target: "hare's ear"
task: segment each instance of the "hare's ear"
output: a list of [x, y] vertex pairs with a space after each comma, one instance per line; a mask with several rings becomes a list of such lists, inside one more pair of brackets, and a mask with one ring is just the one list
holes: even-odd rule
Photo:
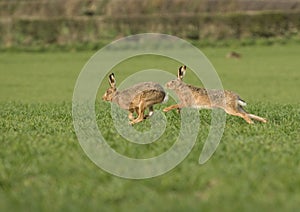
[[178, 69], [178, 73], [177, 78], [180, 80], [182, 80], [185, 75], [186, 71], [186, 66], [184, 66], [186, 65], [182, 66]]
[[112, 88], [115, 88], [116, 86], [116, 81], [114, 75], [114, 73], [113, 73], [109, 75], [109, 83]]

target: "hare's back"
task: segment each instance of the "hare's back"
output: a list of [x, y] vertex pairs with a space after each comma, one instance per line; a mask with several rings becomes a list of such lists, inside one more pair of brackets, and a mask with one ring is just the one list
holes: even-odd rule
[[151, 82], [143, 82], [138, 84], [137, 84], [124, 90], [119, 92], [117, 99], [117, 101], [121, 107], [125, 108], [129, 108], [133, 105], [138, 104], [141, 99], [143, 99], [147, 102], [151, 102], [156, 103], [156, 98], [158, 102], [163, 100], [165, 96], [165, 92], [162, 86], [157, 83]]
[[153, 91], [164, 92], [164, 90], [162, 86], [157, 83], [151, 82], [144, 82], [137, 84], [133, 86], [122, 91], [123, 94], [129, 95], [133, 97], [139, 94], [141, 94], [149, 91]]
[[207, 107], [211, 107], [223, 105], [225, 103], [231, 105], [236, 105], [238, 100], [240, 99], [238, 95], [235, 93], [231, 91], [226, 90], [210, 89], [201, 88], [188, 85], [188, 86], [191, 90], [191, 94], [192, 94], [190, 98], [192, 98], [189, 102], [193, 102], [198, 107], [199, 105], [204, 108], [207, 106]]
[[138, 84], [137, 84], [132, 87], [132, 89], [133, 89], [138, 92], [151, 90], [161, 91], [164, 92], [164, 91], [163, 87], [159, 84], [154, 82], [143, 82]]
[[155, 99], [157, 99], [164, 98], [165, 94], [165, 92], [163, 88], [160, 84], [152, 82], [143, 82], [145, 83], [140, 83], [132, 87], [132, 91], [131, 93], [133, 94], [132, 97], [135, 101], [140, 101], [141, 98], [143, 98], [146, 102], [151, 101], [155, 101]]

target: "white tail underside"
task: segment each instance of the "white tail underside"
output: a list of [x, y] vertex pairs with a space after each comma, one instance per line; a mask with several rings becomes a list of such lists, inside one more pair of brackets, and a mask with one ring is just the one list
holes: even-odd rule
[[166, 103], [167, 102], [169, 98], [168, 94], [167, 92], [162, 103]]
[[238, 104], [242, 106], [246, 106], [247, 105], [246, 102], [242, 101], [243, 100], [238, 100]]

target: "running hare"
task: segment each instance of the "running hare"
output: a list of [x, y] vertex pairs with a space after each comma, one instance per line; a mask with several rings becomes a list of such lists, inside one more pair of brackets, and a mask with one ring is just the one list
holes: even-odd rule
[[170, 89], [175, 91], [181, 103], [167, 107], [162, 111], [167, 112], [173, 109], [180, 109], [184, 107], [201, 108], [211, 109], [212, 108], [221, 108], [225, 110], [225, 112], [231, 115], [238, 116], [242, 117], [247, 123], [251, 124], [254, 122], [250, 119], [254, 119], [265, 123], [268, 121], [261, 117], [252, 114], [248, 114], [243, 108], [242, 106], [246, 106], [246, 103], [238, 95], [233, 92], [224, 90], [208, 90], [204, 88], [199, 88], [192, 85], [187, 84], [182, 81], [186, 71], [186, 66], [181, 66], [178, 71], [177, 79], [167, 82], [165, 86]]
[[[102, 98], [102, 99], [106, 101], [110, 101], [117, 104], [120, 108], [128, 110], [129, 112], [128, 118], [131, 120], [129, 124], [134, 124], [140, 122], [145, 118], [147, 118], [153, 115], [153, 105], [163, 102], [165, 100], [166, 94], [162, 86], [156, 83], [152, 82], [143, 82], [135, 85], [122, 91], [117, 91], [116, 85], [116, 81], [113, 73], [109, 75], [109, 80], [110, 88], [108, 88]], [[144, 113], [147, 108], [149, 108], [149, 115], [144, 116]], [[136, 119], [134, 118], [133, 114], [135, 111], [138, 115]]]

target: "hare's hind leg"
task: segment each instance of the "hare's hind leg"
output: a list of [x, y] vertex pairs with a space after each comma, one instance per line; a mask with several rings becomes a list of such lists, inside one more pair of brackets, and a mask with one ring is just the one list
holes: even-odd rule
[[176, 105], [172, 105], [168, 107], [163, 109], [163, 112], [167, 112], [174, 109], [180, 109], [181, 108], [179, 104], [174, 104]]
[[242, 112], [236, 114], [236, 115], [241, 117], [249, 124], [253, 124], [254, 123], [248, 115], [247, 113], [240, 113]]
[[143, 100], [139, 103], [138, 108], [138, 112], [137, 110], [138, 116], [138, 117], [130, 122], [131, 125], [132, 123], [132, 125], [137, 123], [143, 121], [144, 117], [144, 112], [145, 108], [144, 106], [145, 104]]
[[244, 119], [248, 124], [252, 124], [254, 123], [249, 116], [244, 110], [234, 109], [236, 108], [232, 109], [234, 108], [226, 108], [225, 111], [227, 113], [234, 116], [238, 116]]
[[241, 113], [245, 113], [250, 119], [252, 119], [265, 123], [267, 122], [267, 120], [261, 117], [257, 116], [253, 114], [250, 114], [245, 111], [242, 106], [239, 105], [238, 108], [239, 111], [241, 111]]
[[253, 114], [248, 114], [249, 117], [258, 121], [262, 121], [261, 122], [265, 123], [268, 121], [264, 118], [260, 117]]

